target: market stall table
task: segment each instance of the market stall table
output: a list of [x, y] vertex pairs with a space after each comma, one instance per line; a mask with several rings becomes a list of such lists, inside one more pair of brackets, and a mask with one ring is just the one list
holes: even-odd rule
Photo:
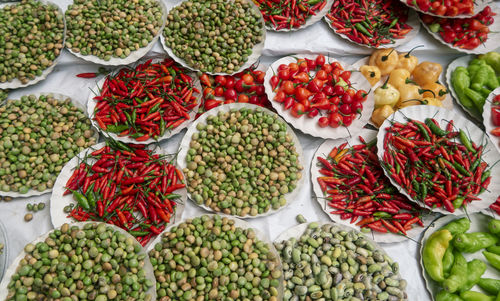
[[[370, 49], [360, 47], [345, 40], [332, 33], [325, 22], [321, 22], [297, 32], [284, 33], [268, 32], [261, 63], [270, 64], [281, 56], [294, 53], [321, 53], [328, 54], [351, 64], [371, 53]], [[87, 101], [89, 94], [100, 78], [92, 79], [77, 78], [76, 74], [84, 72], [95, 72], [98, 66], [78, 58], [64, 50], [56, 67], [46, 80], [28, 88], [11, 91], [8, 98], [15, 98], [32, 93], [41, 92], [50, 92], [64, 94], [83, 104]], [[7, 245], [9, 257], [7, 261], [9, 266], [25, 244], [53, 228], [50, 219], [50, 212], [47, 208], [34, 214], [32, 222], [24, 222], [23, 217], [26, 213], [26, 203], [48, 202], [50, 193], [37, 197], [17, 198], [9, 202], [0, 202], [0, 219], [7, 229], [9, 245]], [[251, 224], [268, 235], [271, 239], [275, 239], [283, 231], [296, 225], [295, 216], [302, 213], [309, 221], [331, 221], [328, 216], [313, 198], [312, 186], [309, 171], [306, 171], [305, 186], [300, 187], [299, 195], [290, 205], [273, 215], [249, 220]], [[427, 292], [419, 265], [419, 243], [409, 239], [399, 243], [381, 244], [392, 258], [400, 264], [402, 277], [408, 281], [407, 292], [410, 300], [431, 300]], [[413, 53], [423, 60], [429, 60], [442, 64], [444, 69], [453, 60], [463, 54], [444, 46], [431, 37], [427, 32], [421, 31], [416, 38], [409, 43], [397, 49], [401, 52], [407, 51], [418, 45], [426, 45]], [[305, 162], [304, 166], [308, 167], [317, 148], [323, 143], [323, 139], [313, 137], [296, 131], [304, 152]], [[186, 130], [159, 144], [169, 153], [175, 153]], [[207, 213], [191, 201], [186, 201], [183, 219]], [[158, 41], [150, 52], [165, 53]], [[56, 2], [65, 10], [70, 1], [62, 0]], [[454, 108], [457, 114], [466, 116], [460, 107], [454, 104]], [[500, 5], [497, 1], [494, 5]]]

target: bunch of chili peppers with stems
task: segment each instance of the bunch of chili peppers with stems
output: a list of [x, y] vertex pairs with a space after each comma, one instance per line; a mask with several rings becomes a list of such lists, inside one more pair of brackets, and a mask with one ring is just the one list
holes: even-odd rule
[[223, 104], [236, 103], [249, 103], [264, 107], [272, 108], [265, 92], [264, 83], [265, 72], [256, 69], [253, 66], [234, 75], [221, 75], [213, 76], [206, 74], [200, 75], [200, 80], [203, 90], [203, 102], [199, 109], [198, 116], [205, 112], [210, 110]]
[[318, 126], [336, 128], [342, 125], [348, 127], [363, 110], [363, 103], [367, 98], [367, 92], [363, 90], [356, 90], [350, 82], [351, 72], [344, 69], [339, 62], [326, 63], [325, 56], [320, 54], [315, 59], [297, 58], [295, 62], [278, 66], [277, 73], [270, 78], [270, 84], [275, 94], [273, 101], [283, 104], [285, 110], [291, 110], [291, 115], [296, 118], [300, 118], [305, 115], [309, 118], [318, 118]]
[[366, 143], [363, 137], [358, 137], [362, 143], [350, 146], [346, 143], [332, 149], [327, 158], [318, 157], [321, 176], [317, 180], [328, 202], [328, 206], [335, 209], [331, 214], [339, 214], [341, 219], [350, 219], [350, 223], [354, 223], [358, 226], [371, 229], [377, 232], [385, 233], [389, 232], [405, 235], [415, 225], [424, 226], [421, 217], [424, 209], [408, 201], [406, 197], [398, 192], [384, 175], [376, 154], [376, 140]]
[[474, 0], [406, 0], [407, 5], [418, 8], [425, 13], [430, 13], [441, 16], [455, 16], [463, 14], [474, 15]]
[[308, 19], [320, 12], [327, 4], [327, 0], [253, 0], [258, 7], [262, 14], [266, 25], [271, 27], [276, 30], [294, 29], [299, 28], [305, 25]]
[[352, 1], [340, 0], [336, 0], [327, 16], [330, 25], [334, 28], [336, 33], [344, 35], [354, 42], [375, 47], [382, 45], [395, 43], [395, 39], [403, 39], [413, 28], [407, 24], [409, 9], [398, 0], [391, 0], [387, 1], [379, 0], [374, 1], [364, 0], [356, 0]]
[[181, 171], [168, 161], [165, 155], [154, 154], [143, 145], [125, 144], [110, 139], [104, 147], [94, 151], [85, 157], [66, 183], [65, 195], [72, 193], [77, 205], [68, 216], [78, 221], [98, 221], [113, 224], [127, 230], [143, 245], [147, 244], [150, 239], [160, 234], [164, 230], [175, 210], [176, 202], [181, 196], [175, 192], [186, 187]]
[[162, 62], [154, 63], [150, 60], [132, 69], [128, 68], [123, 68], [114, 75], [110, 75], [106, 78], [99, 95], [94, 98], [97, 103], [95, 110], [95, 119], [101, 129], [107, 132], [115, 133], [119, 136], [128, 136], [138, 141], [145, 141], [151, 138], [156, 139], [163, 136], [165, 132], [173, 129], [190, 119], [189, 112], [197, 106], [197, 99], [196, 94], [200, 92], [194, 86], [192, 77], [188, 75], [187, 70], [179, 66], [171, 58], [166, 58]]
[[387, 127], [384, 142], [383, 166], [394, 181], [403, 188], [415, 200], [423, 203], [431, 208], [444, 207], [447, 211], [452, 212], [461, 207], [466, 207], [468, 203], [479, 199], [478, 195], [488, 188], [491, 178], [491, 169], [483, 159], [484, 145], [478, 145], [469, 139], [463, 129], [455, 130], [453, 120], [449, 121], [446, 128], [441, 128], [438, 122], [432, 118], [427, 118], [424, 122], [408, 119], [406, 123], [393, 122], [391, 126]]
[[488, 26], [494, 23], [494, 17], [496, 14], [492, 11], [490, 6], [487, 6], [478, 14], [473, 17], [469, 18], [452, 19], [448, 18], [442, 18], [421, 14], [421, 18], [431, 31], [440, 35], [444, 42], [451, 44], [455, 47], [472, 50], [476, 48], [487, 41], [490, 30]]

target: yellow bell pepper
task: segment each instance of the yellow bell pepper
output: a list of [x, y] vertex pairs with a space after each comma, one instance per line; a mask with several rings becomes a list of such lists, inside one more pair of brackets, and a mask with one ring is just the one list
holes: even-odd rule
[[423, 86], [429, 83], [432, 83], [438, 81], [439, 77], [443, 70], [441, 65], [437, 63], [429, 62], [425, 61], [416, 66], [416, 67], [412, 73], [413, 79], [418, 85]]
[[400, 97], [400, 93], [396, 88], [386, 82], [383, 85], [374, 90], [374, 98], [375, 108], [378, 108], [385, 105], [388, 105], [392, 107], [397, 103]]
[[389, 84], [396, 88], [398, 88], [406, 84], [406, 80], [409, 79], [411, 75], [409, 71], [405, 69], [401, 68], [397, 68], [392, 71], [389, 76]]
[[374, 51], [369, 60], [369, 65], [376, 66], [380, 69], [382, 76], [389, 74], [393, 70], [395, 69], [398, 63], [399, 58], [397, 53], [394, 49], [388, 48], [386, 49], [381, 49]]
[[436, 82], [432, 82], [426, 84], [420, 87], [424, 90], [428, 90], [429, 91], [424, 91], [423, 96], [424, 98], [428, 97], [433, 98], [435, 98], [441, 101], [445, 99], [448, 92], [448, 90], [442, 85]]
[[415, 68], [418, 64], [418, 58], [415, 56], [410, 55], [410, 52], [409, 52], [405, 54], [401, 53], [398, 57], [399, 57], [398, 64], [395, 68], [400, 68], [408, 70], [411, 74], [413, 72]]
[[371, 86], [373, 86], [378, 83], [381, 77], [381, 73], [379, 68], [376, 66], [364, 65], [360, 67], [360, 71], [363, 76], [367, 79]]
[[390, 105], [385, 105], [375, 110], [374, 110], [371, 117], [372, 122], [378, 127], [382, 125], [386, 118], [387, 118], [395, 112], [393, 109]]
[[420, 90], [419, 86], [409, 83], [402, 86], [398, 89], [400, 93], [400, 98], [398, 103], [397, 104], [397, 108], [403, 108], [408, 106], [417, 105], [421, 104], [421, 101], [423, 97], [421, 93], [420, 95]]
[[437, 106], [438, 107], [442, 107], [442, 103], [439, 99], [431, 97], [424, 97], [422, 100], [422, 104], [427, 105]]

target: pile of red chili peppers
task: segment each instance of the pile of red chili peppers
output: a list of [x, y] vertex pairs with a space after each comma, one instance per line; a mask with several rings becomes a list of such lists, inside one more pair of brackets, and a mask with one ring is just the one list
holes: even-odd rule
[[264, 18], [266, 25], [278, 30], [298, 28], [304, 25], [311, 16], [315, 15], [323, 9], [328, 2], [325, 0], [253, 0], [254, 2], [259, 8]]
[[336, 0], [327, 16], [336, 33], [344, 35], [354, 42], [371, 46], [378, 47], [381, 45], [394, 43], [394, 39], [403, 39], [413, 28], [405, 22], [407, 22], [409, 9], [398, 0], [391, 0], [387, 1], [379, 0], [372, 1], [364, 0], [347, 1], [345, 0]]
[[442, 207], [451, 212], [475, 200], [481, 200], [476, 196], [488, 188], [491, 178], [487, 163], [483, 161], [482, 156], [484, 149], [483, 145], [477, 145], [471, 141], [463, 130], [455, 131], [452, 120], [447, 124], [446, 129], [442, 129], [436, 120], [428, 118], [423, 122], [411, 119], [406, 123], [394, 122], [387, 130], [384, 140], [383, 166], [388, 172], [391, 178], [399, 185], [414, 199], [423, 203], [431, 208]]
[[270, 108], [272, 107], [265, 92], [264, 83], [265, 72], [256, 69], [252, 67], [233, 75], [221, 75], [213, 76], [206, 74], [200, 75], [200, 80], [203, 90], [203, 102], [199, 110], [198, 115], [206, 111], [208, 111], [223, 104], [236, 103], [248, 103]]
[[492, 10], [490, 6], [486, 6], [480, 13], [470, 18], [461, 18], [457, 19], [447, 18], [442, 18], [421, 14], [421, 19], [429, 28], [433, 32], [438, 32], [443, 40], [444, 42], [454, 45], [452, 46], [470, 50], [476, 48], [488, 40], [489, 26], [494, 23], [494, 16], [496, 15]]
[[145, 141], [151, 138], [156, 139], [164, 135], [165, 131], [171, 130], [179, 126], [186, 121], [190, 119], [189, 112], [197, 106], [197, 98], [195, 94], [200, 92], [193, 85], [193, 78], [187, 74], [187, 70], [177, 65], [172, 59], [168, 58], [161, 62], [153, 64], [151, 60], [139, 65], [135, 69], [125, 68], [121, 69], [117, 74], [108, 76], [105, 81], [99, 95], [93, 98], [98, 102], [95, 108], [95, 119], [102, 130], [115, 133], [121, 136], [128, 136], [138, 141]]
[[375, 231], [383, 233], [390, 232], [404, 235], [416, 224], [424, 226], [420, 216], [424, 210], [417, 205], [413, 204], [393, 187], [390, 182], [385, 176], [377, 158], [375, 140], [367, 143], [359, 136], [361, 143], [346, 148], [347, 142], [332, 149], [327, 158], [317, 157], [321, 167], [319, 171], [323, 176], [316, 178], [323, 192], [327, 195], [328, 205], [335, 209], [331, 214], [339, 214], [342, 219], [350, 219], [350, 223], [356, 223], [357, 226], [369, 228]]
[[[185, 187], [182, 173], [163, 156], [153, 153], [142, 145], [124, 144], [110, 139], [105, 146], [93, 152], [83, 160], [67, 182], [65, 195], [72, 193], [77, 205], [68, 216], [78, 221], [99, 221], [113, 224], [127, 230], [143, 245], [147, 244], [149, 240], [162, 232], [175, 210], [175, 200], [181, 197], [176, 191]], [[90, 160], [97, 161], [90, 165]]]

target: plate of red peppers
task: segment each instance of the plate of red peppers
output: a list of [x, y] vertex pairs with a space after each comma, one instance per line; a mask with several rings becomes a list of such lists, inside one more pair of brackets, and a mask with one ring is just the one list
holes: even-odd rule
[[95, 91], [99, 91], [98, 95], [90, 94], [87, 105], [87, 110], [93, 124], [97, 129], [110, 135], [113, 139], [128, 143], [147, 144], [169, 138], [188, 126], [193, 120], [200, 104], [201, 88], [198, 78], [194, 73], [180, 66], [171, 58], [151, 59], [133, 68], [125, 67], [109, 75], [98, 82]]
[[325, 20], [331, 29], [341, 37], [354, 43], [363, 46], [373, 48], [380, 48], [397, 47], [406, 43], [415, 38], [419, 31], [420, 27], [416, 13], [396, 0], [385, 1], [379, 0], [374, 1], [358, 0], [347, 2], [343, 0], [335, 0], [329, 12], [325, 17]]
[[364, 232], [366, 230], [371, 232], [370, 236], [376, 241], [386, 243], [403, 241], [408, 237], [415, 238], [420, 234], [434, 217], [427, 210], [411, 201], [397, 190], [385, 176], [376, 154], [376, 139], [377, 131], [365, 128], [355, 137], [347, 139], [326, 140], [317, 150], [311, 163], [311, 179], [317, 202], [333, 221], [342, 224], [353, 227]]
[[500, 88], [497, 88], [490, 94], [485, 103], [483, 113], [483, 123], [485, 127], [486, 132], [499, 152], [500, 152]]
[[407, 107], [397, 111], [386, 120], [381, 127], [377, 136], [377, 154], [386, 175], [399, 191], [413, 201], [439, 213], [461, 215], [466, 209], [468, 213], [478, 212], [485, 209], [496, 200], [500, 193], [500, 183], [498, 177], [500, 173], [500, 165], [496, 164], [500, 155], [486, 134], [473, 123], [465, 118], [457, 115], [454, 111], [436, 107], [423, 105]]
[[373, 110], [374, 100], [370, 85], [363, 75], [358, 72], [352, 72], [354, 68], [335, 59], [321, 54], [315, 55], [295, 55], [282, 58], [274, 62], [267, 70], [264, 82], [266, 93], [274, 109], [292, 126], [306, 134], [327, 139], [342, 138], [357, 134], [370, 119], [370, 115]]
[[[152, 239], [161, 233], [169, 223], [173, 223], [181, 217], [187, 197], [183, 173], [174, 165], [174, 156], [165, 154], [161, 151], [149, 149], [140, 144], [126, 144], [110, 139], [105, 143], [101, 143], [85, 150], [66, 164], [56, 180], [50, 203], [50, 210], [52, 223], [56, 228], [65, 223], [76, 221], [93, 221], [104, 222], [115, 225], [129, 232], [144, 246]], [[64, 213], [63, 207], [74, 205], [69, 214]]]
[[265, 23], [267, 30], [282, 31], [296, 31], [307, 27], [321, 20], [326, 15], [334, 0], [270, 0], [253, 0], [253, 1], [259, 9], [264, 18]]
[[424, 27], [433, 37], [443, 44], [458, 51], [470, 54], [481, 54], [493, 51], [499, 47], [498, 39], [500, 38], [500, 22], [499, 17], [500, 11], [496, 5], [491, 6], [487, 6], [476, 15], [469, 18], [456, 19], [442, 18], [428, 15], [420, 14], [419, 17]]
[[444, 1], [440, 0], [399, 0], [403, 3], [415, 10], [424, 14], [434, 16], [445, 18], [467, 18], [476, 14], [480, 11], [487, 5], [493, 1], [491, 0], [448, 0]]

